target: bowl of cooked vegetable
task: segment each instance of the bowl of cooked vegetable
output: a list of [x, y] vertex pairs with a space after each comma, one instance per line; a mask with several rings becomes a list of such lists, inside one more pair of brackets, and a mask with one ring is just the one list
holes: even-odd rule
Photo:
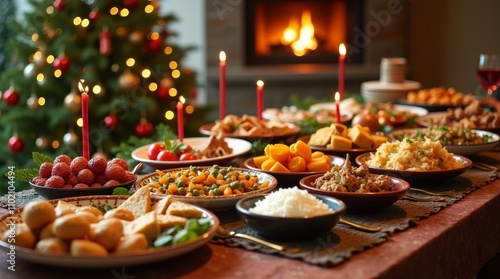
[[277, 185], [277, 181], [275, 177], [266, 173], [247, 169], [228, 166], [211, 165], [213, 166], [193, 166], [163, 170], [159, 170], [139, 178], [134, 185], [135, 189], [139, 189], [143, 187], [148, 187], [152, 195], [158, 197], [164, 197], [171, 194], [175, 200], [181, 201], [196, 205], [210, 210], [214, 212], [234, 209], [236, 202], [242, 198], [248, 196], [267, 193], [275, 189]]

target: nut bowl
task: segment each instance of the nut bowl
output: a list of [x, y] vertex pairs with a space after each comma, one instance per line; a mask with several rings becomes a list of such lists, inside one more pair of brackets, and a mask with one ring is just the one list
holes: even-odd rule
[[333, 212], [328, 214], [309, 217], [279, 217], [262, 215], [250, 212], [249, 209], [253, 208], [256, 202], [265, 198], [265, 194], [242, 198], [236, 204], [236, 208], [237, 212], [244, 222], [248, 226], [254, 230], [263, 237], [283, 241], [301, 241], [313, 239], [329, 232], [339, 221], [340, 217], [344, 214], [346, 207], [344, 203], [336, 198], [315, 194], [311, 194], [327, 205]]

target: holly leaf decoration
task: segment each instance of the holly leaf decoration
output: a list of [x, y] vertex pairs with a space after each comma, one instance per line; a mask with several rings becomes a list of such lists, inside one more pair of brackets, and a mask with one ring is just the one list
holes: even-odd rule
[[40, 166], [44, 163], [47, 162], [51, 163], [55, 160], [49, 156], [38, 152], [32, 152], [32, 156], [34, 163]]

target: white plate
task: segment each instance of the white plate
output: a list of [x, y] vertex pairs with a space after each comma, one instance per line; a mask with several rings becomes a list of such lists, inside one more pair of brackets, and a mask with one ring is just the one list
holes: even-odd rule
[[[229, 147], [233, 149], [232, 154], [218, 157], [185, 161], [164, 161], [152, 160], [148, 158], [148, 149], [151, 144], [140, 147], [134, 150], [131, 154], [132, 158], [149, 166], [155, 169], [164, 169], [175, 168], [193, 165], [200, 166], [209, 166], [215, 164], [223, 165], [233, 159], [250, 151], [252, 147], [251, 143], [243, 139], [229, 138], [224, 138]], [[192, 138], [185, 138], [183, 142], [190, 145], [193, 149], [197, 150], [204, 149], [208, 144], [209, 137], [194, 137]]]
[[[54, 266], [86, 268], [106, 268], [146, 264], [168, 259], [187, 253], [205, 244], [214, 237], [216, 229], [220, 223], [216, 215], [205, 209], [194, 206], [199, 210], [203, 212], [203, 217], [212, 219], [212, 227], [206, 233], [194, 240], [183, 244], [155, 249], [150, 249], [142, 251], [118, 255], [109, 254], [107, 257], [83, 257], [71, 256], [67, 254], [63, 255], [44, 253], [37, 252], [29, 248], [16, 247], [16, 259], [20, 259], [32, 262]], [[85, 206], [93, 204], [100, 205], [108, 204], [115, 207], [119, 205], [129, 197], [127, 196], [86, 196], [60, 199], [78, 206]], [[2, 234], [9, 229], [9, 224], [12, 219], [22, 223], [22, 208], [16, 210], [13, 215], [4, 215], [0, 222], [0, 233]], [[10, 251], [10, 244], [0, 240], [0, 248], [6, 252]], [[58, 200], [50, 200], [50, 202], [56, 206]], [[16, 217], [16, 219], [11, 218]]]
[[[487, 143], [482, 144], [464, 145], [443, 145], [448, 152], [464, 156], [472, 156], [476, 155], [481, 152], [490, 150], [500, 144], [500, 136], [497, 134], [492, 132], [481, 130], [471, 129], [471, 132], [478, 134], [480, 136], [488, 136], [492, 139]], [[409, 128], [407, 129], [400, 129], [392, 131], [388, 136], [390, 137], [396, 135], [403, 133], [412, 133], [418, 130], [425, 130], [428, 128]]]
[[[275, 189], [277, 185], [277, 180], [273, 175], [259, 171], [242, 168], [233, 168], [238, 172], [255, 175], [258, 177], [259, 184], [265, 181], [269, 182], [267, 187], [253, 191], [240, 194], [213, 196], [193, 196], [189, 197], [180, 195], [172, 195], [174, 200], [188, 203], [211, 210], [213, 212], [219, 212], [234, 209], [236, 202], [242, 198], [253, 195], [267, 193]], [[150, 181], [158, 178], [159, 174], [155, 172], [144, 176], [137, 180], [134, 186], [136, 190], [144, 186]], [[162, 198], [166, 195], [152, 194], [154, 197]], [[178, 169], [170, 169], [169, 172], [176, 172], [184, 168], [180, 168]]]

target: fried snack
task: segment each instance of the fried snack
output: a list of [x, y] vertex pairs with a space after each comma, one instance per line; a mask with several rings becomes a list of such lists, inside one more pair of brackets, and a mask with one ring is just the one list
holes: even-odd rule
[[447, 88], [443, 87], [432, 87], [434, 88], [422, 89], [416, 91], [412, 91], [407, 94], [407, 101], [413, 103], [420, 103], [430, 105], [452, 105], [457, 106], [470, 104], [474, 99], [473, 95], [470, 93], [465, 94], [465, 93], [457, 91], [455, 88], [451, 87]]
[[227, 155], [232, 154], [233, 150], [224, 139], [226, 139], [225, 138], [224, 134], [220, 133], [216, 134], [218, 135], [214, 135], [214, 134], [209, 137], [209, 142], [207, 146], [203, 149], [195, 153], [196, 157], [200, 159], [212, 158], [219, 157]]
[[263, 120], [259, 120], [256, 116], [244, 115], [241, 118], [235, 115], [227, 115], [223, 120], [219, 121], [211, 128], [211, 132], [216, 133], [230, 134], [238, 136], [278, 136], [286, 134], [291, 132], [291, 128], [284, 123], [278, 120], [271, 120], [267, 121]]

